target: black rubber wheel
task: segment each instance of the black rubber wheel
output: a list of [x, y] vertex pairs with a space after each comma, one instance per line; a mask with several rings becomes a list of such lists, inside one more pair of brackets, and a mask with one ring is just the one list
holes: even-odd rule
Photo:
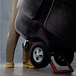
[[[65, 62], [63, 57], [59, 55], [60, 56], [54, 56], [54, 58], [57, 64], [61, 66], [67, 66]], [[74, 58], [74, 52], [70, 52], [72, 53], [64, 53], [64, 56], [69, 63], [71, 64]]]
[[50, 57], [48, 53], [48, 50], [47, 50], [45, 45], [41, 42], [37, 42], [33, 44], [30, 50], [30, 59], [32, 64], [37, 68], [42, 68], [47, 66], [50, 62]]

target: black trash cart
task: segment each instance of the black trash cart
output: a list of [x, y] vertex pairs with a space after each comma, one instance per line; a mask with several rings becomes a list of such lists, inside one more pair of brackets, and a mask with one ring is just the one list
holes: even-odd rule
[[[26, 39], [31, 41], [32, 43], [32, 45], [30, 51], [30, 58], [33, 65], [37, 68], [42, 68], [46, 66], [50, 63], [52, 66], [52, 67], [56, 73], [58, 72], [55, 67], [51, 59], [51, 56], [54, 56], [54, 58], [57, 64], [59, 64], [61, 66], [68, 66], [70, 70], [68, 71], [59, 71], [59, 73], [66, 72], [72, 72], [73, 70], [70, 64], [72, 63], [74, 56], [74, 52], [76, 49], [76, 4], [75, 0], [71, 1], [73, 0], [33, 0], [22, 0], [18, 5], [18, 9], [19, 9], [15, 24], [16, 30], [18, 33]], [[51, 64], [50, 62], [51, 60]]]

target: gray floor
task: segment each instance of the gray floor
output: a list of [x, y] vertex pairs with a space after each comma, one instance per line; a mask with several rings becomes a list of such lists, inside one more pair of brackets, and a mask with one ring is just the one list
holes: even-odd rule
[[[0, 71], [0, 76], [76, 76], [76, 64], [75, 66], [76, 63], [73, 63], [72, 66], [74, 68], [74, 72], [70, 74], [55, 74], [51, 68], [49, 64], [46, 68], [40, 69], [35, 69], [23, 68], [21, 62], [20, 64], [16, 63], [15, 66], [15, 68], [5, 68], [5, 64], [0, 64], [0, 68], [1, 66]], [[61, 68], [57, 65], [56, 65], [59, 70]]]

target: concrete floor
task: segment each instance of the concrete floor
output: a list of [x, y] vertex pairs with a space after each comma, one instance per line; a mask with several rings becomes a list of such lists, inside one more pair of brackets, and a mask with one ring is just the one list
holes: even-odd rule
[[[72, 65], [73, 69], [74, 67], [74, 72], [70, 74], [55, 74], [49, 64], [46, 68], [39, 69], [35, 69], [23, 68], [21, 63], [17, 63], [15, 64], [15, 68], [5, 68], [5, 64], [0, 64], [0, 76], [76, 76], [76, 64], [75, 66], [76, 62], [73, 62]], [[59, 70], [61, 68], [57, 65], [56, 65]], [[65, 68], [64, 66], [63, 70]]]

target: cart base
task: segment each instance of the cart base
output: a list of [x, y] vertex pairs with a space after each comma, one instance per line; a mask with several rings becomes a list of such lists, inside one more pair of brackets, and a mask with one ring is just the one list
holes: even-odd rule
[[56, 66], [55, 65], [52, 60], [52, 58], [50, 64], [54, 72], [54, 73], [59, 74], [66, 73], [70, 73], [74, 71], [72, 67], [66, 59], [64, 57], [65, 63], [66, 63], [68, 68], [70, 69], [66, 70], [57, 70]]

